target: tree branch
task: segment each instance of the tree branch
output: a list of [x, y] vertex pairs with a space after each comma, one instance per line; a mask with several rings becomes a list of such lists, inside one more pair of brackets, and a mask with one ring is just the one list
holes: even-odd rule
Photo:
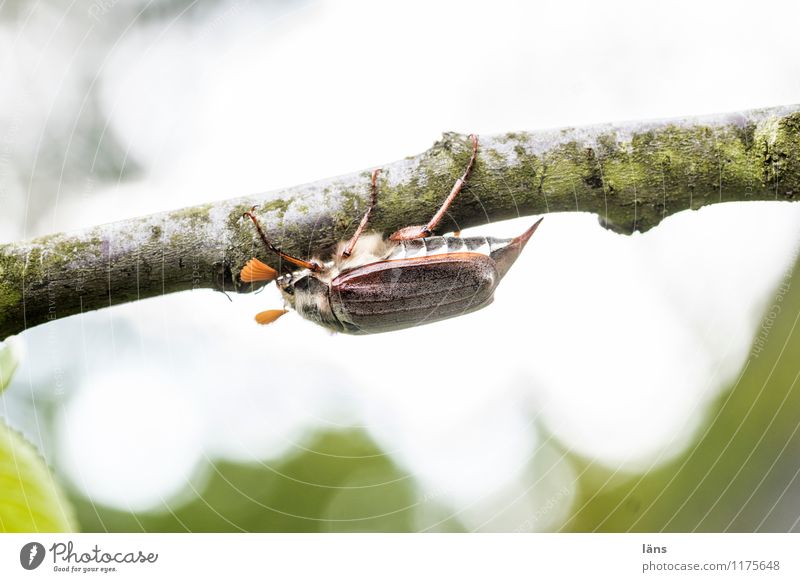
[[[622, 233], [648, 230], [672, 213], [717, 202], [752, 200], [794, 200], [800, 193], [800, 105], [709, 117], [481, 136], [479, 157], [467, 185], [441, 227], [452, 230], [524, 215], [573, 210], [596, 212], [604, 225]], [[235, 199], [114, 223], [71, 234], [57, 234], [25, 242], [0, 246], [0, 338], [53, 319], [124, 302], [194, 288], [245, 291], [251, 288], [238, 280], [238, 272], [248, 258], [254, 254], [278, 268], [277, 260], [257, 246], [252, 224], [241, 215], [255, 205], [268, 236], [289, 253], [303, 257], [325, 257], [339, 240], [349, 237], [367, 206], [370, 174], [366, 171], [274, 193]], [[449, 133], [423, 154], [383, 166], [378, 206], [371, 219], [371, 228], [389, 233], [403, 226], [428, 222], [470, 157], [467, 136]]]

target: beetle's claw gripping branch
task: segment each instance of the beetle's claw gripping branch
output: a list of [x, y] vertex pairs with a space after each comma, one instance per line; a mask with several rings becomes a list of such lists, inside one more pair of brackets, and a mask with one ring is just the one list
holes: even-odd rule
[[453, 201], [462, 189], [473, 167], [477, 157], [478, 147], [478, 137], [474, 134], [469, 134], [472, 145], [472, 154], [466, 168], [461, 176], [456, 181], [450, 193], [447, 197], [444, 202], [426, 226], [412, 226], [401, 229], [392, 234], [389, 238], [393, 241], [409, 240], [431, 236], [431, 235], [449, 208]]
[[254, 213], [256, 206], [254, 206], [242, 215], [249, 217], [253, 222], [262, 241], [269, 250], [277, 254], [282, 258], [291, 263], [302, 268], [306, 268], [313, 272], [318, 272], [322, 270], [322, 268], [318, 263], [311, 261], [306, 261], [292, 256], [282, 251], [271, 243], [266, 236], [257, 218]]
[[377, 203], [377, 192], [378, 194], [377, 177], [383, 171], [379, 168], [373, 171], [371, 177], [371, 197], [370, 204], [357, 229], [345, 248], [342, 253], [342, 257], [349, 257], [352, 253], [354, 247], [362, 233], [368, 223], [371, 214]]

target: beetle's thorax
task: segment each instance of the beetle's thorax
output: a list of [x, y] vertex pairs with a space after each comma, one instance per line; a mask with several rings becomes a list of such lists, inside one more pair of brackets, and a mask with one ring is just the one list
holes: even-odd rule
[[341, 273], [368, 264], [383, 261], [392, 251], [397, 244], [386, 240], [378, 233], [372, 233], [361, 237], [349, 257], [342, 257], [345, 243], [340, 243], [335, 252], [333, 260], [326, 262], [315, 260], [324, 267], [318, 272], [311, 272], [307, 268], [281, 277], [276, 281], [285, 301], [303, 317], [335, 331], [342, 331], [342, 325], [336, 318], [332, 311], [330, 299], [330, 283]]

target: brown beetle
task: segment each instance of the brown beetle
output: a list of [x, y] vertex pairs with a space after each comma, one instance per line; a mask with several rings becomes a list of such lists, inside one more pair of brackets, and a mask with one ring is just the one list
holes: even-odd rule
[[[372, 193], [370, 205], [349, 242], [339, 244], [332, 260], [324, 263], [299, 259], [282, 252], [267, 239], [253, 211], [247, 212], [267, 248], [302, 269], [279, 277], [277, 271], [253, 257], [240, 272], [242, 282], [275, 281], [285, 299], [301, 316], [333, 331], [355, 334], [367, 334], [398, 330], [465, 314], [488, 305], [499, 282], [514, 262], [540, 223], [542, 218], [517, 238], [509, 239], [486, 237], [431, 236], [452, 202], [461, 190], [475, 162], [478, 148], [477, 136], [471, 135], [472, 156], [462, 176], [458, 179], [441, 207], [427, 225], [406, 227], [394, 233], [386, 240], [379, 234], [361, 236], [377, 200], [377, 169], [372, 174]], [[265, 325], [278, 319], [287, 310], [269, 310], [257, 314], [256, 321]]]

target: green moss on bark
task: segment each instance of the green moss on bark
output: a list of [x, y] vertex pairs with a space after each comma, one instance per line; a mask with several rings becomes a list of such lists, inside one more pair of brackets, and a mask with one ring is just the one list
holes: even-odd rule
[[756, 134], [762, 159], [762, 182], [774, 189], [776, 199], [795, 199], [800, 191], [800, 113], [794, 113], [784, 117], [770, 119]]
[[0, 248], [0, 327], [6, 322], [6, 320], [15, 315], [15, 312], [21, 303], [22, 298], [21, 289], [15, 283], [20, 280], [20, 266], [19, 261], [15, 260], [13, 256], [8, 256], [3, 248]]
[[176, 221], [188, 221], [194, 226], [201, 224], [207, 224], [211, 220], [210, 215], [213, 205], [209, 203], [193, 207], [191, 207], [180, 209], [171, 213], [170, 218]]

